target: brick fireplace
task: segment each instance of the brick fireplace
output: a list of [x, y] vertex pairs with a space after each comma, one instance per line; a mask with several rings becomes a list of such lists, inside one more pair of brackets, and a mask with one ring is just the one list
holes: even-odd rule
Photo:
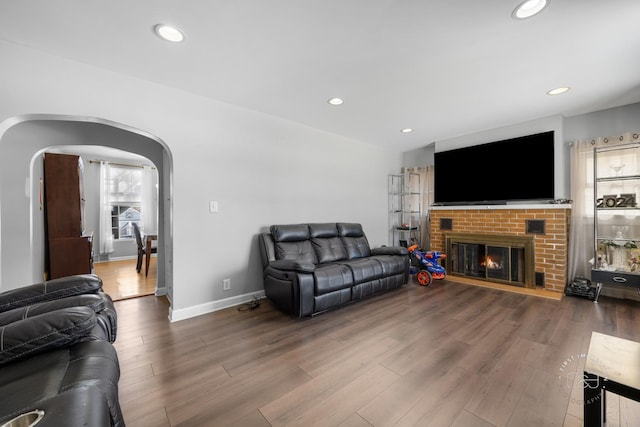
[[[521, 280], [516, 277], [512, 284], [531, 288], [542, 287], [546, 290], [563, 292], [567, 280], [568, 239], [570, 212], [570, 205], [548, 205], [516, 205], [432, 207], [430, 213], [430, 242], [431, 250], [438, 250], [447, 253], [447, 241], [451, 249], [451, 240], [458, 242], [482, 243], [482, 236], [486, 236], [487, 243], [491, 246], [524, 248], [529, 251], [529, 261], [524, 260], [515, 263], [528, 270]], [[492, 281], [491, 274], [482, 280]], [[494, 282], [501, 283], [510, 282], [501, 279]], [[507, 243], [495, 243], [501, 239]], [[520, 244], [510, 242], [525, 242]]]

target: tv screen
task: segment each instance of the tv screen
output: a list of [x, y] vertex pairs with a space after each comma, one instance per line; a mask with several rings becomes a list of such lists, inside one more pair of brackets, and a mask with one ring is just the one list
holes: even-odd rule
[[535, 201], [540, 202], [554, 200], [554, 131], [542, 133], [434, 153], [434, 204], [439, 205], [490, 204], [502, 204], [515, 201]]

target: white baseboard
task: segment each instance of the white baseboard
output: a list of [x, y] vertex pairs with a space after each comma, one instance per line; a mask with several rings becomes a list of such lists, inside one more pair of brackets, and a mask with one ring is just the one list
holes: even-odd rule
[[211, 302], [176, 310], [170, 308], [169, 313], [169, 322], [175, 322], [210, 313], [249, 302], [256, 298], [263, 298], [265, 295], [264, 290], [252, 293], [240, 295], [221, 300]]

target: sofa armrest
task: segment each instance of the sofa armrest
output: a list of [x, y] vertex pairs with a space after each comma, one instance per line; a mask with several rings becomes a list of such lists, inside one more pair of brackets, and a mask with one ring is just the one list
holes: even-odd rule
[[56, 310], [23, 319], [0, 327], [1, 344], [0, 349], [0, 366], [16, 360], [56, 348], [66, 346], [79, 340], [90, 333], [97, 323], [96, 315], [92, 308], [85, 306], [80, 307], [69, 307]]
[[382, 246], [384, 247], [373, 248], [371, 251], [371, 255], [408, 255], [409, 253], [407, 247], [397, 246]]
[[0, 293], [0, 312], [4, 312], [15, 308], [22, 307], [45, 301], [49, 301], [76, 295], [99, 292], [102, 288], [102, 281], [97, 275], [91, 274], [83, 274], [64, 277], [18, 288]]
[[14, 322], [46, 313], [51, 312], [65, 308], [85, 306], [90, 308], [96, 313], [102, 312], [105, 308], [107, 301], [101, 294], [84, 294], [50, 301], [46, 301], [23, 307], [20, 307], [0, 313], [0, 326], [4, 326]]
[[276, 260], [269, 263], [269, 267], [279, 270], [288, 271], [294, 271], [302, 273], [313, 273], [315, 270], [315, 265], [311, 263], [302, 263], [297, 261], [291, 260]]

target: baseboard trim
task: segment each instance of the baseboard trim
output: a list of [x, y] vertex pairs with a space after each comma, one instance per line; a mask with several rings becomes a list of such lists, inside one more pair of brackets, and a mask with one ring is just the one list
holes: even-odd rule
[[169, 320], [171, 323], [184, 320], [194, 317], [247, 303], [255, 298], [263, 298], [265, 295], [264, 290], [236, 296], [217, 301], [213, 301], [198, 305], [176, 310], [170, 308], [169, 313]]

